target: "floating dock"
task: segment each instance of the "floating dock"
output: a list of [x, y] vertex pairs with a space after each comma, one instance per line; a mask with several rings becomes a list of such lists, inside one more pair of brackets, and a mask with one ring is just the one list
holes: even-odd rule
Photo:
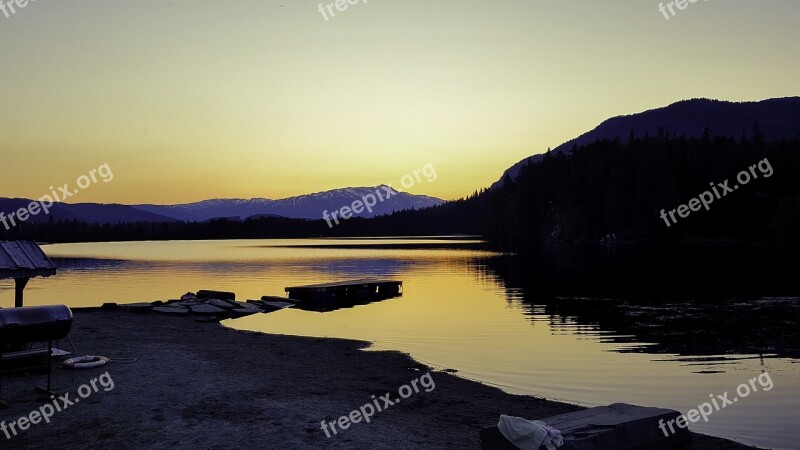
[[397, 280], [363, 279], [361, 280], [353, 280], [330, 283], [288, 287], [284, 288], [289, 298], [305, 302], [333, 302], [337, 303], [350, 302], [367, 302], [395, 297], [402, 295], [403, 282]]

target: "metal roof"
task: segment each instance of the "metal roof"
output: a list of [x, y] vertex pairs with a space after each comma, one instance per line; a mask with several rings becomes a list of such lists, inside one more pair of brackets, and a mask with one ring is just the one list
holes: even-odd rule
[[29, 278], [39, 276], [47, 277], [56, 274], [56, 266], [47, 256], [37, 243], [30, 241], [0, 241], [0, 278]]

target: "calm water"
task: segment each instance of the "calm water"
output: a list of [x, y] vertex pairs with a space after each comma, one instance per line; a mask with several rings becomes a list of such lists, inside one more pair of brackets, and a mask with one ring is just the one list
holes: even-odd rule
[[[509, 392], [530, 394], [589, 406], [620, 402], [673, 408], [684, 412], [706, 401], [710, 394], [734, 393], [737, 386], [767, 370], [775, 387], [766, 393], [758, 383], [759, 391], [710, 416], [709, 423], [692, 424], [691, 429], [764, 447], [795, 448], [800, 432], [796, 426], [800, 401], [800, 369], [797, 344], [798, 299], [792, 293], [795, 277], [759, 263], [765, 273], [740, 273], [742, 264], [732, 264], [728, 269], [699, 257], [674, 256], [683, 264], [661, 257], [656, 264], [625, 255], [614, 249], [600, 249], [597, 253], [558, 251], [533, 261], [471, 248], [465, 240], [277, 240], [121, 243], [49, 245], [44, 248], [61, 269], [56, 277], [32, 280], [26, 291], [26, 305], [62, 303], [72, 306], [95, 306], [107, 301], [130, 302], [175, 298], [188, 291], [210, 289], [235, 291], [239, 299], [282, 294], [285, 286], [373, 276], [403, 279], [403, 297], [327, 313], [290, 310], [226, 322], [234, 328], [294, 335], [349, 338], [373, 341], [378, 349], [400, 350], [436, 367], [456, 369], [461, 376], [495, 385]], [[2, 281], [0, 295], [4, 304], [13, 303], [13, 285]], [[690, 275], [715, 266], [719, 277]], [[683, 273], [665, 273], [677, 266]], [[718, 257], [730, 263], [729, 254]]]

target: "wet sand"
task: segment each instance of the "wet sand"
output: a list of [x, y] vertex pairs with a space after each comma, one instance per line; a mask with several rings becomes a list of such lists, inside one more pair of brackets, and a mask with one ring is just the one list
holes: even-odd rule
[[[192, 317], [169, 317], [160, 315], [76, 310], [72, 338], [79, 354], [105, 355], [113, 360], [103, 368], [75, 371], [53, 369], [53, 389], [82, 401], [54, 414], [49, 423], [38, 423], [8, 439], [0, 430], [0, 448], [153, 449], [279, 448], [284, 449], [343, 448], [352, 449], [479, 449], [479, 429], [495, 424], [501, 413], [536, 419], [577, 410], [576, 406], [531, 397], [506, 394], [499, 389], [463, 379], [441, 371], [430, 372], [435, 388], [429, 392], [423, 390], [373, 416], [370, 423], [359, 422], [327, 438], [320, 421], [332, 421], [389, 392], [396, 399], [398, 389], [432, 370], [401, 353], [361, 351], [370, 344], [355, 341], [281, 336], [232, 330], [215, 323], [199, 323]], [[46, 383], [42, 374], [10, 374], [3, 380], [3, 398], [12, 404], [0, 412], [0, 419], [8, 423], [37, 409], [50, 398], [36, 395], [32, 387]], [[693, 449], [742, 449], [751, 447], [695, 434]], [[77, 393], [79, 387], [108, 371], [114, 387], [107, 392], [97, 381], [98, 391], [81, 400]]]

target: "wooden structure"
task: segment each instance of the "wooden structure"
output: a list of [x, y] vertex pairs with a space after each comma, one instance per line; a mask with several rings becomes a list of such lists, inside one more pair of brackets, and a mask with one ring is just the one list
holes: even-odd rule
[[368, 300], [393, 297], [402, 294], [402, 281], [390, 280], [366, 279], [320, 284], [290, 287], [284, 288], [290, 299], [303, 300], [326, 299], [330, 298], [337, 299], [359, 299]]
[[368, 303], [373, 301], [382, 300], [402, 295], [402, 281], [373, 279], [363, 279], [321, 284], [289, 287], [285, 288], [289, 299], [300, 301], [301, 305], [311, 306], [314, 310], [319, 308], [329, 310], [361, 303]]
[[39, 246], [34, 241], [0, 241], [0, 279], [14, 278], [15, 282], [15, 307], [23, 307], [23, 292], [29, 280], [37, 276], [48, 277], [56, 274], [56, 267]]
[[[35, 368], [47, 368], [47, 388], [40, 390], [51, 395], [51, 373], [53, 350], [53, 341], [67, 339], [71, 330], [73, 321], [73, 314], [67, 306], [61, 305], [47, 306], [8, 308], [0, 310], [0, 376], [0, 389], [2, 385], [2, 372], [19, 371], [25, 371]], [[8, 369], [4, 366], [6, 361], [27, 360], [31, 359], [42, 360], [40, 364], [30, 363], [19, 366], [14, 369]], [[40, 348], [34, 348], [30, 345], [37, 342], [47, 343]]]

